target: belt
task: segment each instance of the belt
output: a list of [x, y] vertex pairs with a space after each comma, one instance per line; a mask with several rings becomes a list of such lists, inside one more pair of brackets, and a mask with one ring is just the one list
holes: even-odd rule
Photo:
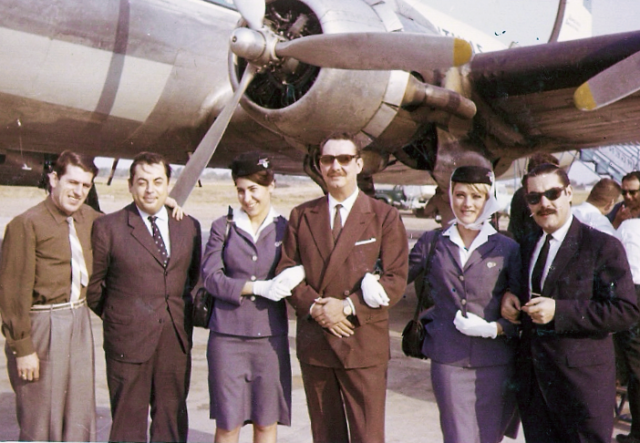
[[70, 302], [54, 304], [39, 305], [35, 305], [31, 307], [31, 311], [54, 311], [66, 309], [75, 309], [80, 307], [86, 305], [86, 299], [82, 299], [74, 302]]

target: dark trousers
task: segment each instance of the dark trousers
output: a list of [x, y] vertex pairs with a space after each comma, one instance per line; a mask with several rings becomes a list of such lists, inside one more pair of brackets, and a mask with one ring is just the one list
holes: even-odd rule
[[[640, 324], [637, 323], [628, 330], [614, 334], [614, 341], [616, 353], [616, 363], [618, 371], [618, 378], [623, 384], [626, 380], [627, 388], [627, 395], [632, 421], [631, 429], [630, 433], [633, 437], [640, 438]], [[640, 304], [640, 285], [635, 285], [636, 293]]]
[[190, 382], [191, 362], [190, 354], [185, 354], [172, 322], [166, 321], [155, 354], [145, 363], [131, 363], [119, 361], [107, 356], [106, 360], [107, 378], [110, 395], [112, 424], [109, 441], [147, 442], [149, 406], [151, 418], [149, 433], [150, 442], [186, 442], [188, 431], [188, 418], [186, 402]]
[[320, 367], [301, 363], [301, 370], [308, 406], [314, 443], [384, 443], [384, 429], [387, 374], [387, 362], [373, 367], [350, 369]]
[[579, 418], [565, 415], [551, 409], [543, 397], [542, 391], [538, 388], [538, 382], [533, 374], [529, 391], [529, 395], [526, 402], [522, 401], [518, 402], [526, 443], [610, 443], [613, 429], [613, 410], [610, 415], [604, 416], [596, 414], [588, 417], [584, 416]]

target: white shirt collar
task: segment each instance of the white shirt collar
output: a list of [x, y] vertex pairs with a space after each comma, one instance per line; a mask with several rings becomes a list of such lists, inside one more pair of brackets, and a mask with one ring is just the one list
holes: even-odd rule
[[271, 206], [268, 213], [263, 222], [254, 234], [250, 218], [242, 208], [234, 209], [234, 222], [237, 228], [240, 229], [246, 233], [253, 239], [254, 243], [257, 243], [261, 233], [265, 228], [275, 221], [275, 220], [279, 215], [277, 211]]
[[476, 249], [488, 241], [489, 236], [497, 233], [494, 227], [488, 222], [482, 223], [482, 225], [478, 234], [471, 244], [468, 249], [466, 247], [460, 235], [456, 224], [449, 227], [442, 235], [449, 237], [450, 240], [459, 247], [460, 259], [462, 266], [464, 266], [472, 253]]
[[154, 216], [158, 218], [158, 220], [167, 223], [169, 218], [168, 213], [168, 212], [165, 206], [162, 206], [160, 210], [155, 214], [150, 214], [144, 211], [136, 205], [136, 207], [141, 217], [146, 221], [148, 221], [148, 217], [150, 216]]
[[[347, 197], [344, 201], [340, 202], [335, 199], [331, 194], [328, 194], [328, 200], [330, 212], [333, 212], [337, 204], [341, 204], [344, 209], [349, 213], [355, 202], [357, 198], [359, 191], [358, 187], [349, 197]], [[344, 219], [343, 222], [344, 224]]]

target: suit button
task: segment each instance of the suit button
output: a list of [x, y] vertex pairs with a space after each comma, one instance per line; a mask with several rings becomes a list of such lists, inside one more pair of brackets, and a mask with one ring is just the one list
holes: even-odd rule
[[462, 299], [461, 302], [462, 305], [466, 305], [467, 304], [467, 300], [466, 299]]
[[258, 257], [255, 255], [252, 256], [252, 261], [255, 261], [253, 262], [257, 261]]
[[460, 275], [459, 278], [460, 281], [464, 281], [464, 276], [462, 275]]
[[256, 299], [256, 297], [252, 295], [250, 298], [251, 301], [255, 301]]
[[256, 276], [254, 275], [253, 274], [250, 278], [251, 281], [256, 281]]
[[350, 295], [349, 294], [349, 290], [346, 290], [342, 293], [346, 296]]

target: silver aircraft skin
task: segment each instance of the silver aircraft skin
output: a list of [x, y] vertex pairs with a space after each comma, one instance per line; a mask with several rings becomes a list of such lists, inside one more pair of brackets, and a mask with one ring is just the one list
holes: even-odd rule
[[[334, 132], [357, 133], [366, 146], [365, 175], [387, 183], [424, 184], [432, 176], [440, 185], [446, 184], [451, 170], [463, 161], [493, 165], [498, 174], [506, 171], [514, 160], [537, 151], [554, 152], [640, 141], [640, 94], [635, 93], [594, 112], [576, 110], [571, 98], [576, 88], [593, 76], [640, 50], [640, 32], [630, 33], [479, 54], [461, 68], [372, 71], [316, 67], [291, 59], [262, 68], [247, 90], [209, 165], [226, 168], [232, 158], [244, 150], [260, 150], [272, 153], [280, 173], [314, 173], [308, 158], [322, 139]], [[0, 184], [36, 185], [45, 164], [66, 148], [95, 156], [130, 158], [142, 149], [162, 153], [173, 163], [184, 164], [236, 89], [245, 63], [228, 49], [233, 30], [246, 24], [235, 10], [201, 0], [3, 0], [0, 4]], [[268, 0], [265, 24], [285, 40], [316, 34], [359, 32], [438, 34], [438, 30], [420, 10], [420, 0]], [[453, 91], [445, 100], [421, 100], [433, 86]], [[460, 100], [475, 106], [473, 115], [458, 108]]]

